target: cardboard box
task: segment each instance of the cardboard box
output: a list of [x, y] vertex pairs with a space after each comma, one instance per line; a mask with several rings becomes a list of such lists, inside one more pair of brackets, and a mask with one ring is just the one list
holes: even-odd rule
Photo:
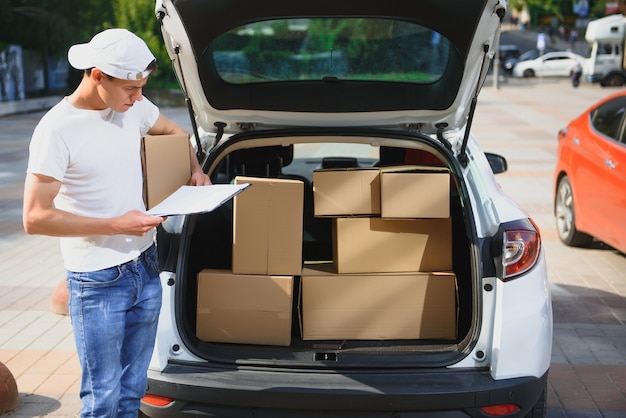
[[142, 139], [141, 154], [144, 177], [144, 202], [149, 210], [167, 197], [181, 186], [188, 184], [191, 176], [190, 149], [189, 136], [185, 134], [178, 135], [147, 135]]
[[226, 270], [205, 270], [198, 273], [197, 324], [196, 332], [198, 338], [205, 341], [248, 344], [279, 345], [288, 346], [291, 340], [293, 277], [287, 276], [238, 275]]
[[250, 187], [234, 198], [233, 254], [232, 267], [233, 272], [239, 274], [300, 275], [302, 267], [303, 207], [303, 181], [271, 178], [262, 178], [237, 176], [234, 184], [250, 183]]
[[432, 339], [455, 339], [457, 330], [457, 301], [456, 278], [453, 272], [388, 274], [361, 274], [341, 275], [333, 274], [318, 268], [305, 268], [302, 273], [300, 314], [303, 340], [345, 340]]
[[441, 271], [452, 270], [452, 231], [451, 218], [439, 219], [402, 219], [356, 218], [337, 218], [333, 220], [333, 260], [338, 273], [390, 272]]
[[314, 215], [319, 217], [330, 216], [375, 215], [380, 215], [380, 172], [378, 168], [348, 168], [346, 169], [330, 169], [314, 170], [313, 175]]
[[391, 170], [382, 169], [380, 177], [381, 189], [381, 218], [450, 218], [450, 177], [449, 172], [446, 168], [423, 167], [409, 167], [405, 169]]

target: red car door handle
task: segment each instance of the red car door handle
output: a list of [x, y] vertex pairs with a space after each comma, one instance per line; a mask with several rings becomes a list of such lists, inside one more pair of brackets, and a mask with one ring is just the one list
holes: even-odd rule
[[610, 159], [605, 159], [605, 163], [609, 168], [614, 169], [616, 166], [614, 162]]

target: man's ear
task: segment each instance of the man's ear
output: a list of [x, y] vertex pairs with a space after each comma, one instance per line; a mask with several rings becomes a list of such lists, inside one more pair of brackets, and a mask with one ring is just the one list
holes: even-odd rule
[[91, 71], [90, 77], [94, 82], [99, 83], [101, 82], [102, 77], [106, 76], [105, 75], [102, 71], [96, 68], [93, 68]]

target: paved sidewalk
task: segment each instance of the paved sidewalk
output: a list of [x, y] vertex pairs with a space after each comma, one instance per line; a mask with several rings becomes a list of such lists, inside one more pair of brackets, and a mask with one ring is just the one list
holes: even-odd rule
[[[541, 229], [546, 251], [554, 305], [555, 321], [554, 353], [549, 381], [548, 417], [607, 417], [611, 418], [626, 417], [626, 256], [600, 245], [590, 249], [567, 248], [557, 240], [552, 211], [551, 177], [555, 159], [557, 131], [588, 106], [612, 91], [588, 84], [574, 90], [567, 81], [527, 80], [505, 82], [496, 90], [488, 80], [479, 98], [473, 129], [485, 150], [500, 153], [508, 159], [509, 171], [497, 177], [501, 186], [527, 209]], [[50, 313], [50, 296], [58, 282], [64, 277], [56, 238], [24, 235], [21, 224], [22, 185], [26, 163], [28, 142], [34, 125], [42, 112], [0, 118], [0, 308], [0, 359], [15, 376], [22, 404], [9, 417], [76, 417], [80, 408], [78, 393], [80, 375], [69, 318]], [[186, 125], [186, 109], [163, 109], [169, 116]]]
[[568, 81], [527, 80], [522, 83], [507, 83], [499, 89], [485, 88], [479, 97], [473, 131], [485, 150], [500, 153], [508, 159], [509, 171], [497, 177], [503, 189], [526, 208], [540, 228], [546, 253], [555, 321], [552, 363], [549, 378], [548, 417], [555, 418], [560, 417], [593, 418], [598, 417], [625, 418], [626, 412], [626, 256], [600, 244], [591, 249], [569, 248], [560, 243], [557, 236], [552, 208], [552, 175], [555, 163], [558, 130], [596, 101], [614, 91], [586, 84], [575, 90]]

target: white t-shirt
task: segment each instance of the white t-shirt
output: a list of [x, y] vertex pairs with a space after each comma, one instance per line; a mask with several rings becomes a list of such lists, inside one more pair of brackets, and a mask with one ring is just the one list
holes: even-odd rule
[[[27, 172], [49, 176], [61, 182], [62, 186], [54, 202], [56, 208], [79, 215], [100, 218], [116, 217], [134, 209], [146, 211], [142, 196], [143, 179], [140, 154], [141, 138], [155, 123], [159, 115], [159, 109], [147, 99], [136, 102], [128, 111], [122, 113], [111, 110], [88, 110], [76, 108], [65, 99], [48, 111], [35, 128], [30, 145], [30, 154]], [[61, 249], [66, 269], [77, 272], [94, 271], [124, 263], [136, 257], [154, 242], [155, 230], [140, 237], [127, 235], [98, 235], [82, 237], [61, 237]]]

